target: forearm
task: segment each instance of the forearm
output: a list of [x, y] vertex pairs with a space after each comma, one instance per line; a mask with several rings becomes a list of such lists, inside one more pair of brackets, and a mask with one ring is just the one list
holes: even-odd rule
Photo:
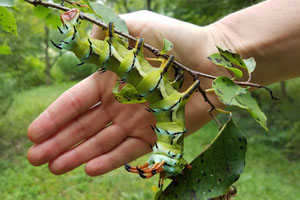
[[213, 36], [216, 41], [221, 40], [225, 48], [232, 48], [244, 57], [254, 57], [257, 63], [257, 67], [253, 75], [252, 83], [254, 82], [266, 85], [276, 82], [300, 76], [300, 0], [269, 0], [232, 14], [224, 18], [209, 26], [212, 32], [214, 32]]

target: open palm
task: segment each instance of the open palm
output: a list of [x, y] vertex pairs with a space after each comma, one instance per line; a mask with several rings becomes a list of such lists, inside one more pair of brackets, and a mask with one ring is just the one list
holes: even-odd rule
[[[37, 118], [28, 128], [28, 136], [34, 144], [28, 152], [28, 159], [34, 166], [49, 163], [50, 170], [55, 174], [62, 174], [86, 163], [85, 170], [88, 175], [99, 175], [110, 171], [151, 151], [150, 144], [154, 144], [156, 137], [150, 126], [156, 124], [153, 115], [145, 111], [146, 104], [123, 105], [115, 100], [112, 89], [118, 77], [110, 71], [102, 74], [95, 73], [79, 83], [64, 93]], [[212, 51], [213, 43], [207, 36], [207, 32], [203, 28], [149, 12], [142, 11], [123, 16], [132, 35], [142, 37], [150, 44], [157, 47], [161, 46], [161, 34], [173, 42], [174, 46], [172, 53], [178, 61], [197, 70], [210, 73], [214, 70], [205, 58]], [[209, 106], [203, 102], [201, 94], [195, 94], [188, 103], [186, 111], [187, 123], [187, 128], [192, 132], [199, 128], [209, 120], [207, 112]], [[188, 77], [185, 81], [186, 86], [192, 84], [192, 79]], [[92, 36], [101, 38], [101, 32], [97, 31]], [[203, 81], [202, 86], [209, 87], [209, 81]], [[213, 97], [213, 101], [218, 102]]]

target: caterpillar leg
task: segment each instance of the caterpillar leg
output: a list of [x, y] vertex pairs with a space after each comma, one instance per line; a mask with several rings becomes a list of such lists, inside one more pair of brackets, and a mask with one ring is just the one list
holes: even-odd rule
[[142, 174], [150, 173], [154, 175], [154, 174], [159, 173], [156, 171], [164, 168], [162, 168], [165, 163], [163, 160], [161, 163], [154, 163], [152, 167], [150, 168], [149, 168], [142, 170], [142, 169], [140, 170]]
[[128, 172], [135, 173], [139, 173], [139, 170], [147, 168], [149, 165], [148, 163], [145, 163], [139, 166], [133, 167], [126, 163], [125, 164], [125, 168]]
[[160, 174], [158, 185], [158, 188], [162, 189], [164, 184], [164, 182], [166, 178], [166, 174], [163, 172], [161, 173]]
[[130, 172], [133, 173], [137, 173], [143, 178], [150, 178], [156, 174], [159, 173], [163, 172], [163, 165], [166, 163], [163, 161], [159, 163], [154, 163], [149, 169], [149, 164], [147, 163], [144, 164], [136, 167], [133, 167], [126, 163], [125, 164], [125, 169]]

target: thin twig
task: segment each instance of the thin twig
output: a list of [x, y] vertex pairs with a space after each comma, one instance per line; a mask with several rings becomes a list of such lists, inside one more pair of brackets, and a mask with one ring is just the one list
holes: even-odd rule
[[271, 97], [271, 99], [275, 100], [279, 100], [281, 99], [277, 98], [273, 95], [273, 91], [269, 88], [265, 86], [253, 83], [245, 82], [234, 82], [238, 85], [247, 86], [253, 87], [266, 89], [269, 93]]
[[[184, 70], [194, 77], [203, 77], [214, 80], [218, 77], [211, 75], [196, 71], [192, 70], [186, 66], [174, 60], [173, 64], [178, 67]], [[37, 5], [42, 5], [42, 6], [55, 8], [64, 11], [68, 11], [71, 9], [58, 4], [46, 2], [44, 2], [41, 0], [23, 0], [25, 1], [36, 6]], [[271, 89], [265, 86], [260, 85], [258, 84], [246, 82], [241, 82], [235, 81], [236, 84], [240, 85], [266, 89], [269, 92], [272, 99], [278, 100], [278, 98], [274, 97]], [[92, 23], [102, 27], [106, 30], [108, 26], [104, 22], [91, 18], [87, 16], [82, 13], [80, 13], [80, 18], [92, 22]], [[145, 43], [144, 47], [150, 51], [156, 56], [158, 57], [159, 56], [167, 59], [170, 57], [169, 56], [165, 54], [161, 55], [159, 50], [150, 45]], [[115, 29], [114, 32], [128, 39], [136, 42], [137, 38], [127, 34]], [[203, 96], [202, 92], [201, 93]]]
[[222, 127], [222, 125], [219, 121], [213, 114], [212, 112], [216, 109], [215, 105], [211, 102], [207, 96], [205, 91], [204, 91], [200, 85], [199, 84], [198, 89], [199, 91], [203, 97], [205, 102], [207, 102], [211, 107], [208, 111], [209, 114], [214, 121], [221, 127]]
[[[46, 2], [45, 2], [38, 0], [23, 0], [25, 1], [36, 6], [37, 5], [41, 5], [46, 7], [50, 7], [65, 11], [69, 11], [71, 9], [57, 4]], [[196, 74], [198, 76], [205, 77], [211, 79], [215, 79], [218, 77], [207, 74], [199, 72], [192, 70], [184, 65], [178, 62], [179, 61], [174, 61], [173, 63], [174, 65], [183, 69], [193, 76]], [[92, 23], [102, 27], [102, 28], [107, 29], [107, 24], [104, 23], [104, 22], [91, 18], [87, 16], [82, 13], [80, 13], [80, 18], [92, 22]], [[144, 47], [150, 51], [156, 56], [158, 57], [159, 56], [167, 59], [170, 57], [167, 55], [162, 55], [159, 50], [150, 45], [145, 43], [144, 46]], [[127, 34], [115, 29], [114, 32], [128, 39], [136, 42], [137, 40], [137, 38]]]
[[29, 3], [35, 5], [33, 6], [40, 5], [41, 5], [45, 7], [50, 7], [65, 11], [71, 10], [69, 8], [62, 6], [58, 4], [52, 3], [44, 2], [41, 0], [23, 0]]

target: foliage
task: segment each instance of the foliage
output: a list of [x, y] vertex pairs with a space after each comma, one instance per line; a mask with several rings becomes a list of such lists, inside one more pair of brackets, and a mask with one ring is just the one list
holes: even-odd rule
[[[23, 14], [22, 16], [17, 14], [18, 11], [13, 10], [13, 14], [15, 15], [17, 23], [18, 23], [19, 35], [18, 37], [4, 32], [0, 30], [0, 43], [9, 44], [11, 52], [11, 54], [7, 55], [0, 55], [1, 64], [1, 73], [5, 73], [9, 74], [11, 78], [16, 80], [18, 88], [26, 88], [43, 82], [41, 74], [42, 68], [44, 67], [41, 60], [39, 59], [41, 56], [41, 41], [43, 38], [41, 34], [43, 31], [43, 26], [41, 26], [39, 21], [32, 15], [30, 10], [27, 5], [20, 5], [19, 10], [22, 10]], [[36, 77], [32, 81], [29, 79]], [[36, 79], [41, 78], [40, 81]]]
[[0, 100], [1, 104], [0, 109], [0, 115], [4, 115], [5, 113], [9, 108], [11, 104], [15, 93], [13, 89], [15, 87], [16, 83], [13, 79], [10, 78], [9, 74], [0, 74]]
[[173, 4], [169, 4], [165, 8], [165, 13], [171, 13], [171, 16], [175, 18], [193, 23], [199, 25], [207, 25], [228, 14], [240, 9], [251, 5], [257, 3], [262, 0], [192, 0], [188, 1], [182, 0], [178, 0]]
[[52, 27], [54, 30], [60, 23], [60, 19], [58, 15], [57, 11], [56, 11], [52, 9], [41, 6], [37, 5], [39, 6], [35, 6], [33, 11], [36, 16], [41, 19], [47, 24], [45, 25]]
[[160, 53], [160, 54], [164, 55], [165, 54], [173, 49], [173, 45], [172, 42], [171, 42], [167, 39], [162, 36], [161, 35], [163, 42], [163, 47]]
[[209, 56], [208, 59], [217, 65], [225, 68], [229, 70], [234, 73], [235, 77], [233, 78], [241, 78], [243, 75], [242, 71], [237, 67], [243, 68], [248, 72], [249, 76], [249, 81], [251, 78], [251, 73], [255, 70], [256, 64], [254, 58], [243, 59], [239, 54], [232, 52], [228, 50], [224, 50], [221, 48], [217, 46], [218, 52], [220, 53], [215, 53]]
[[4, 30], [15, 35], [16, 36], [18, 35], [17, 31], [17, 27], [15, 19], [11, 12], [5, 7], [1, 7], [0, 5], [0, 27]]
[[0, 56], [1, 54], [4, 55], [10, 55], [12, 53], [10, 47], [6, 45], [0, 45]]
[[263, 0], [187, 0], [178, 0], [174, 1], [166, 0], [111, 0], [106, 2], [114, 7], [117, 12], [121, 13], [125, 13], [132, 12], [138, 10], [150, 10], [156, 12], [185, 21], [195, 24], [200, 25], [207, 25], [215, 21], [228, 14], [240, 9], [262, 1]]
[[[250, 120], [248, 120], [249, 117], [243, 112], [237, 112], [236, 114], [235, 121], [240, 124], [241, 128], [245, 129], [245, 134], [249, 137], [255, 139], [257, 142], [265, 144], [272, 148], [279, 150], [286, 155], [288, 159], [293, 160], [300, 160], [300, 149], [299, 145], [300, 141], [300, 130], [299, 113], [295, 111], [300, 109], [299, 101], [300, 97], [298, 90], [300, 83], [300, 78], [292, 80], [284, 81], [287, 86], [287, 93], [289, 96], [280, 95], [280, 101], [270, 101], [269, 96], [266, 92], [260, 91], [256, 91], [252, 94], [258, 101], [265, 112], [269, 116], [268, 118], [269, 134], [265, 134], [265, 132], [257, 126]], [[272, 85], [271, 89], [279, 96], [282, 92], [279, 83]]]
[[267, 125], [266, 123], [267, 119], [265, 115], [261, 110], [257, 103], [256, 102], [251, 96], [248, 88], [243, 88], [237, 85], [230, 79], [226, 77], [219, 77], [213, 81], [213, 88], [220, 101], [225, 105], [229, 106], [231, 105], [236, 106], [243, 109], [246, 109], [252, 116], [264, 129], [269, 130], [267, 129]]
[[127, 33], [128, 35], [128, 30], [125, 21], [118, 16], [110, 7], [105, 6], [102, 4], [98, 2], [90, 2], [86, 0], [85, 2], [87, 2], [90, 7], [93, 11], [93, 13], [107, 24], [112, 21], [117, 28], [118, 26], [118, 30], [122, 31], [123, 33]]

